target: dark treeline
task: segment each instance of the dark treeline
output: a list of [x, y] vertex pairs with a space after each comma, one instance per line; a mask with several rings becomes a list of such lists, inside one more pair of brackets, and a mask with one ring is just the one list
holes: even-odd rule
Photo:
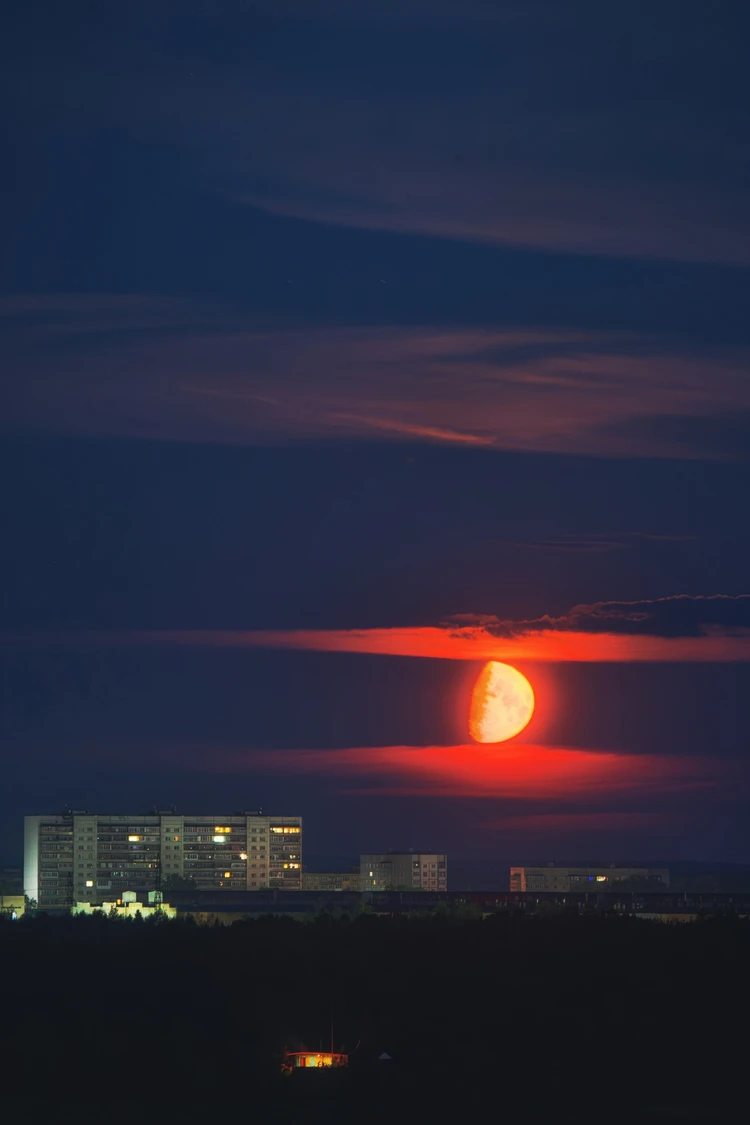
[[[750, 973], [750, 922], [738, 918], [667, 924], [607, 915], [534, 916], [502, 914], [483, 919], [462, 917], [320, 917], [306, 923], [270, 917], [223, 926], [200, 926], [188, 921], [122, 920], [102, 916], [36, 917], [0, 922], [0, 962], [4, 1016], [0, 1024], [4, 1104], [36, 1114], [68, 1112], [67, 1120], [131, 1120], [125, 1099], [145, 1100], [154, 1115], [177, 1113], [184, 1121], [267, 1108], [299, 1120], [441, 1119], [444, 1110], [522, 1120], [662, 1120], [666, 1112], [692, 1107], [713, 1117], [750, 1100], [743, 1090]], [[336, 1049], [352, 1053], [348, 1072], [279, 1074], [284, 1049], [329, 1049], [332, 1022]], [[382, 1051], [392, 1056], [392, 1063], [376, 1062]]]

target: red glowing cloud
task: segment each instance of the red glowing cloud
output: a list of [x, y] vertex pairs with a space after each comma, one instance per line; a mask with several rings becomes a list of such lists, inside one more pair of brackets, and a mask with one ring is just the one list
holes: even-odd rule
[[[750, 635], [715, 635], [680, 637], [610, 633], [562, 632], [551, 629], [504, 638], [494, 636], [484, 629], [471, 627], [448, 630], [437, 627], [407, 627], [382, 629], [329, 631], [325, 630], [271, 631], [230, 634], [208, 634], [203, 643], [220, 645], [300, 649], [474, 661], [629, 662], [734, 662], [750, 660]], [[201, 634], [185, 634], [184, 643], [200, 643]]]
[[523, 799], [578, 799], [612, 793], [666, 792], [717, 785], [717, 763], [698, 757], [672, 757], [665, 755], [631, 755], [606, 751], [595, 752], [565, 747], [513, 744], [500, 747], [471, 745], [415, 747], [401, 746], [331, 750], [252, 751], [236, 755], [234, 764], [271, 771], [333, 775], [339, 778], [381, 779], [384, 785], [354, 790], [374, 794]]
[[130, 631], [90, 631], [77, 633], [3, 632], [0, 642], [17, 646], [166, 647], [267, 648], [474, 661], [528, 662], [685, 663], [732, 663], [750, 661], [750, 631], [708, 633], [696, 636], [667, 636], [607, 632], [593, 633], [549, 629], [500, 637], [481, 627], [460, 627], [453, 629], [426, 626], [377, 629], [232, 631], [228, 630]]

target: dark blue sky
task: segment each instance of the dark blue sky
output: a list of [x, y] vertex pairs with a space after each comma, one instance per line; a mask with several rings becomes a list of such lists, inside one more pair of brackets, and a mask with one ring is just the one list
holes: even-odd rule
[[[499, 779], [414, 788], [400, 765], [364, 770], [360, 747], [461, 746], [474, 664], [445, 659], [227, 647], [216, 631], [431, 628], [455, 614], [494, 615], [514, 626], [551, 615], [556, 630], [571, 630], [571, 606], [643, 601], [643, 632], [688, 637], [748, 630], [744, 601], [693, 601], [689, 618], [664, 618], [657, 599], [745, 593], [748, 569], [750, 282], [747, 5], [726, 0], [626, 4], [421, 0], [73, 3], [13, 4], [0, 45], [6, 108], [2, 118], [0, 466], [1, 713], [0, 856], [20, 854], [20, 815], [68, 804], [123, 809], [174, 801], [185, 809], [263, 807], [306, 816], [309, 852], [333, 855], [411, 844], [506, 860], [567, 855], [750, 859], [746, 790], [748, 663], [731, 661], [526, 663], [545, 715], [528, 744], [621, 755], [630, 783], [510, 795]], [[614, 634], [630, 630], [627, 614], [603, 610], [594, 615]], [[151, 643], [149, 630], [170, 631], [170, 644]], [[340, 749], [340, 771], [320, 753]]]

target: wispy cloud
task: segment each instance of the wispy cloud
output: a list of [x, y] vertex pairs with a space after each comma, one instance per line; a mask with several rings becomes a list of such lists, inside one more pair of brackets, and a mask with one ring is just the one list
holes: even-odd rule
[[[376, 795], [526, 799], [578, 800], [616, 793], [622, 797], [629, 792], [640, 796], [716, 787], [730, 768], [726, 764], [699, 757], [640, 755], [513, 743], [500, 748], [471, 745], [414, 747], [396, 746], [334, 750], [248, 751], [230, 756], [236, 768], [334, 776], [348, 791]], [[366, 785], [355, 784], [360, 778]]]
[[545, 539], [523, 541], [514, 543], [516, 547], [554, 552], [594, 554], [633, 549], [644, 543], [683, 543], [695, 540], [693, 535], [675, 535], [633, 531], [627, 532], [596, 532], [568, 533]]
[[[729, 4], [726, 18], [716, 20], [702, 4], [661, 5], [634, 12], [626, 6], [609, 6], [605, 22], [586, 0], [563, 4], [529, 0], [482, 3], [478, 0], [385, 0], [371, 4], [316, 0], [262, 0], [246, 5], [201, 5], [195, 19], [180, 25], [185, 64], [165, 66], [161, 35], [185, 13], [178, 0], [160, 0], [158, 29], [146, 15], [96, 24], [97, 50], [75, 33], [75, 20], [46, 43], [34, 41], [34, 59], [49, 81], [29, 83], [23, 34], [9, 27], [8, 68], [27, 121], [38, 111], [72, 115], [95, 131], [105, 121], [152, 145], [178, 150], [203, 188], [281, 214], [341, 225], [567, 252], [739, 263], [750, 261], [750, 230], [745, 203], [746, 94], [742, 55], [733, 46], [743, 35]], [[225, 57], [216, 45], [230, 38], [233, 49]]]
[[282, 649], [474, 661], [661, 663], [729, 663], [750, 661], [750, 634], [682, 637], [545, 630], [503, 638], [494, 636], [483, 627], [458, 628], [417, 627], [353, 630], [288, 630], [242, 631], [222, 630], [84, 631], [72, 633], [61, 631], [6, 631], [0, 635], [0, 644], [17, 647], [175, 647]]
[[[276, 56], [262, 66], [202, 70], [201, 81], [132, 76], [130, 96], [122, 100], [130, 127], [150, 133], [159, 128], [175, 143], [186, 144], [217, 190], [272, 212], [342, 225], [558, 251], [746, 263], [750, 258], [750, 228], [744, 211], [740, 161], [747, 118], [738, 104], [714, 94], [713, 85], [740, 80], [738, 59], [710, 21], [690, 12], [679, 21], [651, 12], [647, 28], [613, 11], [605, 27], [581, 4], [511, 3], [468, 6], [459, 28], [447, 5], [409, 2], [375, 18], [345, 14], [343, 4], [327, 10], [320, 28], [320, 5], [300, 5], [289, 14], [288, 34], [318, 35], [325, 73]], [[639, 78], [637, 101], [632, 96], [632, 75], [615, 46], [628, 35]], [[705, 80], [700, 99], [695, 98], [697, 38]], [[334, 29], [337, 54], [325, 50]]]
[[385, 419], [373, 416], [362, 415], [340, 412], [331, 415], [332, 418], [389, 432], [410, 437], [433, 439], [443, 442], [472, 445], [493, 445], [493, 437], [484, 437], [474, 434], [462, 433], [454, 430], [432, 426], [427, 426]]
[[477, 661], [494, 660], [560, 662], [728, 663], [750, 661], [750, 595], [694, 597], [682, 595], [640, 602], [601, 602], [573, 607], [565, 616], [516, 621], [502, 619], [492, 614], [456, 613], [440, 626], [427, 626], [334, 630], [275, 630], [253, 631], [216, 630], [90, 631], [65, 632], [17, 631], [0, 633], [0, 643], [9, 646], [169, 647], [269, 648]]
[[[155, 438], [163, 440], [274, 444], [315, 441], [417, 441], [490, 449], [622, 457], [654, 456], [722, 459], [746, 456], [745, 427], [750, 439], [750, 385], [746, 377], [748, 354], [729, 349], [687, 354], [655, 339], [552, 330], [455, 330], [391, 327], [259, 332], [252, 329], [249, 314], [220, 313], [208, 303], [93, 297], [89, 306], [80, 298], [13, 298], [0, 305], [11, 341], [1, 393], [3, 427]], [[63, 334], [66, 346], [52, 345]]]

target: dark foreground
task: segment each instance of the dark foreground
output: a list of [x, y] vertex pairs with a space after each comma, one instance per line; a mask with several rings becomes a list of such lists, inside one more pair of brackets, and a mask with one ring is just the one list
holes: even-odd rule
[[[10, 1120], [91, 1121], [173, 1120], [214, 1122], [265, 1116], [275, 1121], [429, 1121], [485, 1119], [489, 1121], [602, 1121], [741, 1120], [750, 1110], [744, 1075], [750, 990], [750, 923], [743, 919], [707, 919], [691, 924], [661, 924], [624, 916], [500, 915], [482, 920], [456, 917], [321, 917], [307, 924], [269, 917], [224, 927], [180, 922], [132, 922], [102, 917], [32, 918], [0, 923], [2, 1105]], [[336, 1048], [351, 1053], [348, 1070], [279, 1075], [284, 1049], [329, 1048], [332, 1015]]]

